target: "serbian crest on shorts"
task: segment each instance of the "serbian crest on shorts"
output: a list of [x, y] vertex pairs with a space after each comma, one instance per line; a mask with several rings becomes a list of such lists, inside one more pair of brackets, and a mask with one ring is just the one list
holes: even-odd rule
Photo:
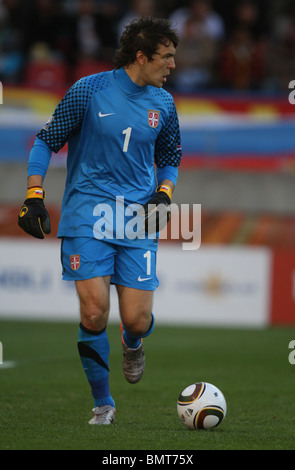
[[76, 254], [74, 255], [70, 255], [70, 259], [71, 269], [74, 270], [78, 270], [80, 266], [80, 255]]
[[154, 110], [148, 110], [148, 122], [150, 127], [155, 128], [158, 126], [159, 122], [160, 111]]

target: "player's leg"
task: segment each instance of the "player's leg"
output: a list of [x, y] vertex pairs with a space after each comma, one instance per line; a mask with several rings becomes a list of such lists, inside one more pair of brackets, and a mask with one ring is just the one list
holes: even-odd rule
[[104, 276], [92, 278], [84, 280], [76, 280], [76, 288], [79, 298], [81, 322], [86, 329], [96, 332], [105, 329], [107, 324], [108, 319], [110, 302], [109, 299], [110, 279], [110, 276]]
[[154, 319], [152, 312], [153, 296], [153, 291], [141, 290], [120, 285], [117, 285], [117, 289], [119, 301], [119, 306], [123, 327], [123, 338], [126, 345], [131, 348], [135, 348], [139, 346], [142, 338], [146, 336], [148, 332], [152, 333], [152, 330]]
[[118, 285], [119, 305], [122, 322], [121, 326], [123, 354], [123, 370], [126, 380], [130, 383], [137, 383], [141, 378], [144, 372], [145, 366], [145, 356], [143, 343], [142, 339], [149, 335], [153, 331], [154, 321], [154, 317], [151, 310], [152, 306], [153, 292], [140, 290]]
[[115, 273], [112, 277], [113, 282], [116, 282], [119, 301], [119, 306], [122, 323], [123, 367], [124, 375], [129, 382], [134, 383], [139, 381], [143, 373], [145, 365], [145, 360], [142, 339], [147, 336], [152, 332], [154, 324], [154, 317], [152, 313], [153, 293], [158, 284], [156, 273], [156, 252], [137, 248], [122, 247], [118, 251], [115, 267]]
[[[94, 417], [90, 424], [109, 424], [114, 418], [115, 405], [109, 389], [109, 343], [106, 329], [109, 311], [109, 298], [110, 278], [113, 268], [113, 264], [111, 247], [102, 245], [101, 241], [89, 239], [63, 239], [62, 249], [63, 278], [67, 280], [75, 280], [80, 306], [81, 323], [79, 327], [78, 348], [82, 364], [89, 382], [94, 400]], [[75, 260], [71, 262], [72, 256], [75, 256]], [[79, 253], [74, 255], [70, 253]]]
[[[110, 392], [109, 383], [109, 356], [110, 348], [106, 329], [109, 310], [109, 296], [110, 276], [106, 277], [101, 277], [80, 281], [76, 281], [76, 287], [80, 302], [80, 307], [81, 321], [79, 331], [78, 348], [82, 364], [89, 382], [94, 400], [94, 417], [90, 424], [99, 424], [99, 415], [101, 411], [109, 411], [108, 406], [115, 408], [115, 404]], [[102, 417], [103, 421], [105, 417]]]

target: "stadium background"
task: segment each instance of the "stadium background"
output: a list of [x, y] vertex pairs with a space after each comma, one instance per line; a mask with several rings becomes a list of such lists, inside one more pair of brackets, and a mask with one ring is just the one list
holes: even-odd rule
[[[161, 241], [159, 253], [159, 278], [161, 283], [155, 304], [158, 322], [174, 324], [259, 326], [295, 324], [295, 253], [294, 174], [295, 168], [294, 137], [295, 105], [289, 102], [290, 82], [295, 79], [295, 18], [293, 1], [212, 1], [207, 19], [200, 28], [200, 20], [195, 19], [189, 2], [167, 1], [145, 2], [99, 1], [44, 1], [1, 0], [0, 5], [0, 77], [3, 87], [3, 102], [0, 107], [0, 318], [78, 319], [78, 307], [72, 284], [62, 282], [59, 260], [59, 243], [55, 238], [65, 177], [66, 148], [53, 158], [45, 181], [46, 203], [51, 215], [53, 231], [46, 241], [33, 240], [25, 236], [17, 226], [17, 214], [25, 195], [27, 158], [36, 133], [48, 119], [67, 88], [79, 77], [111, 67], [111, 58], [116, 46], [121, 23], [144, 12], [171, 17], [178, 27], [182, 25], [180, 46], [176, 57], [177, 69], [169, 84], [179, 112], [184, 156], [174, 197], [175, 204], [202, 204], [202, 242], [199, 250], [182, 250], [181, 241]], [[117, 320], [116, 306], [112, 308], [112, 319]]]

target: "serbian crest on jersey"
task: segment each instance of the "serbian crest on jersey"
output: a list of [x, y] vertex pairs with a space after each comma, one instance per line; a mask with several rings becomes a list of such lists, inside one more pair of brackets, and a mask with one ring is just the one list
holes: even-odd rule
[[150, 127], [155, 128], [157, 127], [159, 123], [160, 111], [154, 110], [148, 110], [148, 122]]
[[71, 269], [74, 270], [78, 270], [80, 266], [80, 255], [76, 254], [74, 255], [70, 255], [70, 259]]

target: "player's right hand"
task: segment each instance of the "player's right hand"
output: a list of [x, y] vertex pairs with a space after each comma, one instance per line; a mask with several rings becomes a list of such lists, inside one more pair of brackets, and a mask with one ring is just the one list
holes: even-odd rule
[[19, 213], [18, 218], [18, 225], [27, 233], [39, 239], [44, 239], [44, 234], [50, 234], [51, 230], [50, 218], [44, 204], [45, 192], [41, 187], [32, 187], [28, 189], [26, 199], [23, 204]]

